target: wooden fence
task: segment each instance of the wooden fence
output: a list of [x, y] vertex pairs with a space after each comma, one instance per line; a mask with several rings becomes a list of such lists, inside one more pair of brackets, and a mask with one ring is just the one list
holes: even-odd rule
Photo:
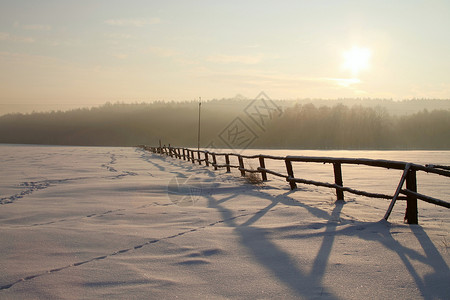
[[[195, 150], [187, 148], [139, 146], [142, 148], [149, 151], [162, 154], [196, 163], [214, 167], [215, 171], [219, 168], [226, 168], [227, 172], [231, 172], [231, 168], [237, 168], [243, 177], [247, 172], [260, 173], [263, 181], [266, 181], [268, 174], [275, 176], [284, 178], [289, 183], [291, 190], [296, 189], [298, 183], [330, 188], [335, 189], [336, 191], [337, 200], [344, 200], [344, 192], [375, 198], [391, 199], [391, 202], [383, 219], [388, 219], [397, 200], [406, 200], [407, 204], [404, 220], [410, 224], [418, 224], [418, 218], [417, 199], [440, 206], [450, 208], [450, 203], [439, 199], [422, 194], [417, 192], [417, 171], [421, 171], [429, 173], [437, 174], [441, 176], [450, 177], [450, 167], [438, 165], [421, 165], [398, 161], [366, 159], [318, 157], [300, 156], [285, 156], [285, 157], [265, 155], [244, 155], [233, 153], [216, 153], [205, 150]], [[389, 195], [362, 191], [343, 186], [342, 167], [343, 164], [356, 165], [361, 165], [391, 169], [404, 170], [394, 195]], [[334, 175], [334, 183], [330, 183], [310, 180], [295, 177], [292, 164], [297, 162], [318, 163], [328, 163], [333, 165]], [[286, 174], [282, 174], [266, 168], [266, 160], [275, 160], [284, 161], [286, 168]], [[245, 167], [245, 159], [259, 159], [259, 167], [256, 169], [250, 169]], [[221, 156], [225, 157], [225, 164], [217, 164], [217, 158]], [[237, 157], [237, 165], [230, 162], [232, 157]], [[406, 188], [402, 187], [406, 181]]]

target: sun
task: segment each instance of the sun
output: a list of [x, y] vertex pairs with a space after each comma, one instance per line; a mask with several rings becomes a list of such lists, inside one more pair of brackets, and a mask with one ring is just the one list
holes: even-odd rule
[[344, 61], [342, 65], [342, 68], [347, 71], [350, 71], [353, 77], [359, 76], [360, 71], [367, 70], [370, 66], [371, 51], [367, 48], [354, 46], [349, 50], [344, 52], [343, 55]]

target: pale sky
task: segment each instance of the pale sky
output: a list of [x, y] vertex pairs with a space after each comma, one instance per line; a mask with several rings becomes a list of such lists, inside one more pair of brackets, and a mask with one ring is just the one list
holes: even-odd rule
[[375, 1], [190, 1], [108, 0], [100, 1], [28, 0], [0, 0], [0, 115], [10, 112], [29, 112], [33, 110], [62, 109], [99, 105], [108, 101], [136, 102], [160, 100], [186, 100], [222, 98], [231, 98], [238, 94], [251, 98], [263, 91], [273, 99], [361, 97], [368, 98], [391, 98], [397, 100], [413, 98], [450, 98], [450, 1], [379, 0]]

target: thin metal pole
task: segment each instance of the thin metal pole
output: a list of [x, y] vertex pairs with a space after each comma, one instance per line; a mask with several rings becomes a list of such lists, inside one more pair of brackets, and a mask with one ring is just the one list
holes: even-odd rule
[[200, 148], [200, 132], [201, 132], [200, 130], [201, 126], [200, 128], [201, 112], [201, 97], [199, 97], [199, 105], [198, 122], [198, 151]]

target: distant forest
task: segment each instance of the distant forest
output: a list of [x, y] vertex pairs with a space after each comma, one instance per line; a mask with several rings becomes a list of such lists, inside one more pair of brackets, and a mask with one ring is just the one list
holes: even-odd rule
[[[396, 107], [394, 111], [382, 101], [375, 105], [364, 105], [364, 101], [302, 101], [270, 101], [271, 109], [267, 110], [247, 99], [229, 100], [214, 100], [203, 103], [201, 107], [201, 147], [211, 146], [226, 147], [230, 146], [230, 132], [245, 128], [250, 134], [242, 138], [241, 146], [247, 148], [336, 149], [419, 149], [450, 150], [450, 116], [449, 101], [436, 102], [435, 108], [424, 100], [413, 100], [401, 103], [388, 102]], [[160, 139], [163, 144], [192, 147], [197, 146], [198, 102], [154, 102], [129, 104], [118, 103], [114, 104], [108, 103], [102, 106], [89, 109], [26, 114], [9, 114], [0, 117], [0, 143], [26, 144], [112, 146], [158, 145]], [[406, 110], [410, 113], [399, 113]]]

